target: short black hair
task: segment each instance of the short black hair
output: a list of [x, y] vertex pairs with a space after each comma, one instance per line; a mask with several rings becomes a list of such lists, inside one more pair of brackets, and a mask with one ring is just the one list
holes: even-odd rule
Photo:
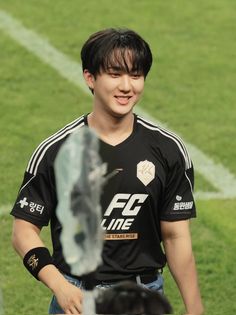
[[133, 315], [155, 315], [172, 314], [172, 308], [168, 300], [162, 295], [155, 291], [150, 290], [135, 283], [130, 281], [124, 281], [108, 289], [100, 290], [96, 299], [96, 313], [105, 315], [122, 315], [126, 314]]
[[111, 68], [115, 68], [127, 73], [135, 73], [144, 75], [146, 77], [152, 65], [152, 55], [151, 50], [147, 42], [139, 35], [135, 32], [129, 29], [119, 29], [109, 28], [92, 34], [84, 44], [81, 51], [81, 58], [83, 71], [86, 69], [95, 76], [103, 71], [106, 72]]

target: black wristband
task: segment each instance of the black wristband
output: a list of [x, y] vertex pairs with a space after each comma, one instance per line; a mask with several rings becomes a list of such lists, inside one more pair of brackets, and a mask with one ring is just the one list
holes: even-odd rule
[[23, 259], [23, 262], [28, 271], [38, 280], [38, 274], [41, 269], [45, 266], [51, 264], [53, 264], [52, 258], [49, 251], [46, 247], [37, 247], [32, 249], [27, 252]]

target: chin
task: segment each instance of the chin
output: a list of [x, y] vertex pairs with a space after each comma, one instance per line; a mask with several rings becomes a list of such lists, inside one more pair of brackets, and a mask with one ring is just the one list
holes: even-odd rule
[[113, 117], [121, 118], [130, 114], [132, 111], [135, 105], [135, 104], [130, 105], [130, 104], [128, 105], [121, 105], [123, 106], [119, 105], [118, 107], [116, 106], [113, 108], [111, 108], [111, 112]]
[[122, 118], [128, 115], [132, 112], [133, 108], [133, 107], [125, 110], [115, 111], [113, 111], [111, 112], [112, 116], [116, 118]]

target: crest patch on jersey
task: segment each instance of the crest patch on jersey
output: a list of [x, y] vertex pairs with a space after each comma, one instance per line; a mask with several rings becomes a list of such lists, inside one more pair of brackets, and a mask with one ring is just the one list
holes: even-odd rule
[[147, 160], [143, 161], [140, 161], [137, 165], [137, 177], [146, 187], [155, 177], [155, 165], [151, 162]]

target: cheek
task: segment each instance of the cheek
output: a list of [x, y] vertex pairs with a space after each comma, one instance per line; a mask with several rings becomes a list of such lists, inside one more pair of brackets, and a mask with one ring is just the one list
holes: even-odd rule
[[108, 94], [112, 92], [116, 87], [115, 83], [111, 80], [106, 80], [104, 79], [103, 81], [99, 83], [98, 88], [101, 92], [101, 93], [106, 94]]
[[136, 82], [135, 88], [135, 92], [138, 94], [142, 94], [142, 93], [144, 89], [144, 80], [142, 81]]

